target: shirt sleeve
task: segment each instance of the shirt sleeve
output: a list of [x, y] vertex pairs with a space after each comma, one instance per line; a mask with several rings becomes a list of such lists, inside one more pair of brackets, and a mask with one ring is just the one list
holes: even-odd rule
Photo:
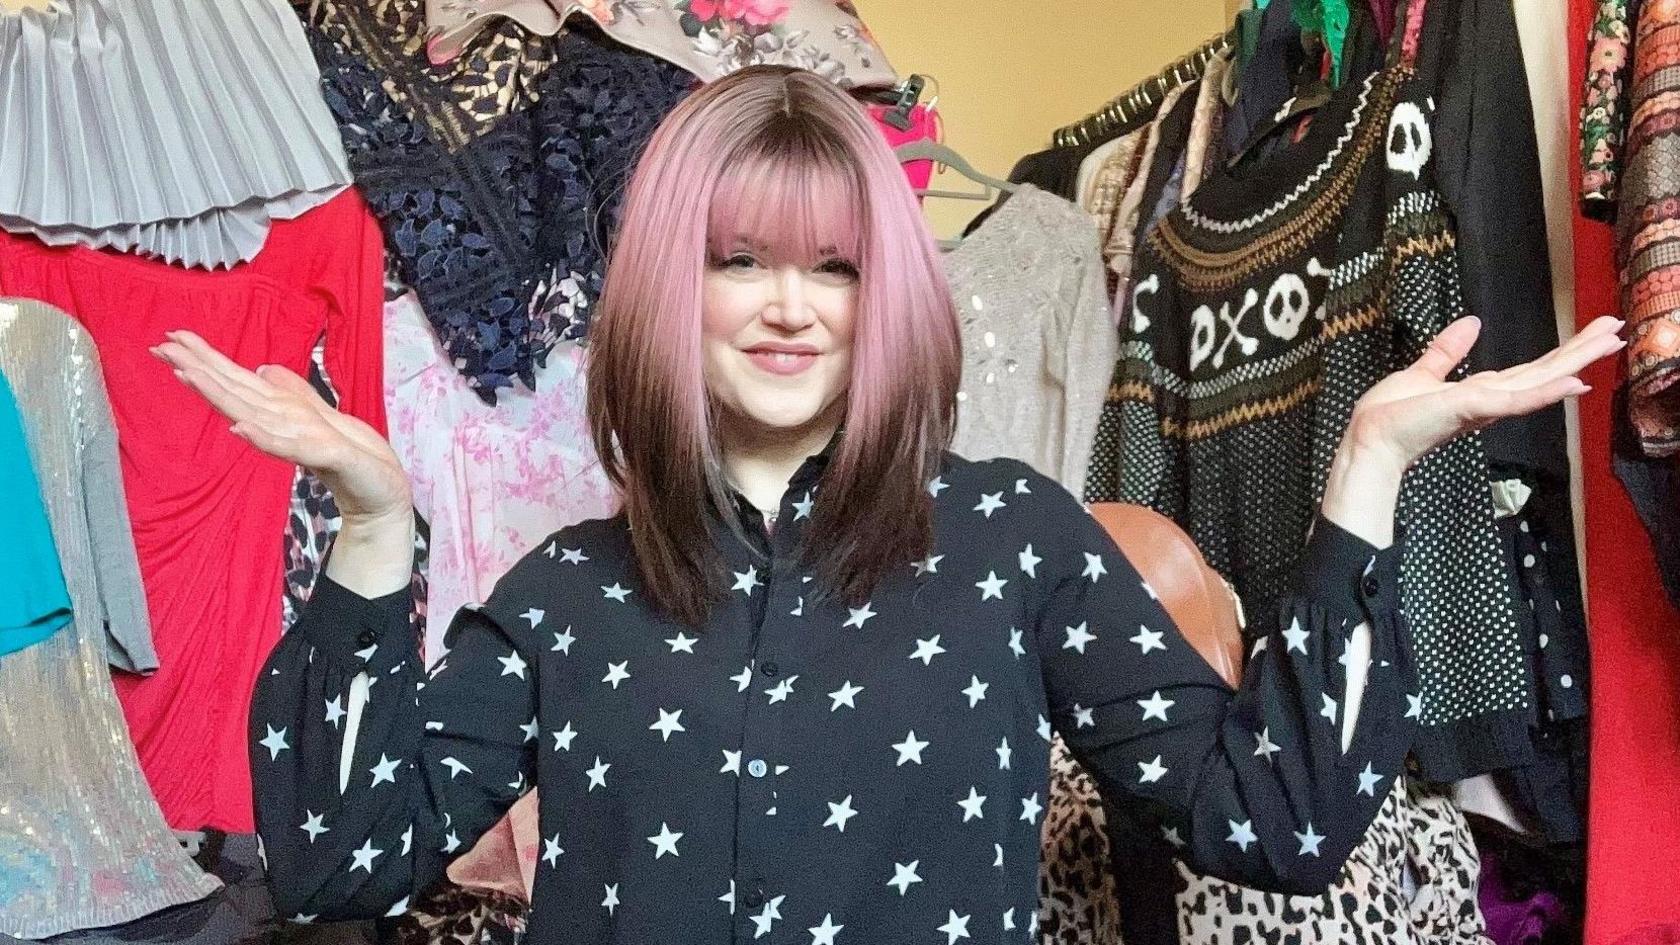
[[[1296, 591], [1271, 614], [1250, 614], [1251, 621], [1268, 621], [1236, 691], [1232, 690], [1181, 635], [1149, 587], [1099, 524], [1066, 493], [1041, 478], [1032, 490], [1044, 493], [1035, 530], [1048, 571], [1036, 630], [1051, 721], [1110, 803], [1139, 803], [1161, 822], [1164, 836], [1196, 871], [1255, 888], [1301, 895], [1321, 895], [1337, 875], [1396, 782], [1412, 740], [1417, 702], [1411, 647], [1397, 607], [1397, 547], [1380, 550], [1320, 518], [1297, 573]], [[1346, 674], [1342, 661], [1354, 629], [1364, 623], [1371, 632], [1370, 668], [1348, 750], [1342, 751]]]
[[[409, 626], [410, 593], [406, 590], [369, 601], [321, 576], [296, 629], [283, 638], [261, 673], [251, 712], [251, 753], [257, 826], [279, 915], [297, 921], [372, 918], [401, 914], [412, 896], [443, 876], [448, 861], [467, 850], [523, 794], [534, 778], [536, 655], [527, 637], [517, 632], [518, 617], [501, 609], [511, 587], [530, 582], [528, 565], [511, 570], [485, 605], [461, 610], [445, 638], [449, 648], [428, 674]], [[352, 686], [366, 692], [359, 716], [348, 715]], [[341, 751], [353, 751], [347, 782], [340, 788]], [[354, 716], [357, 732], [349, 739], [345, 730]]]

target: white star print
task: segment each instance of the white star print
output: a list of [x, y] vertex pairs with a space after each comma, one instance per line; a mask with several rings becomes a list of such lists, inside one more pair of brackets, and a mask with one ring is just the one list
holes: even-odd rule
[[1181, 836], [1177, 827], [1167, 827], [1163, 826], [1161, 830], [1163, 838], [1175, 848], [1183, 848], [1185, 843]]
[[1094, 708], [1087, 708], [1075, 703], [1070, 710], [1075, 720], [1075, 729], [1089, 727], [1094, 727], [1094, 717], [1093, 719]]
[[998, 578], [995, 571], [989, 571], [987, 579], [977, 582], [973, 585], [982, 591], [982, 601], [993, 599], [1002, 600], [1002, 589], [1009, 581]]
[[718, 901], [724, 902], [729, 905], [729, 911], [732, 916], [735, 914], [735, 905], [737, 896], [735, 879], [731, 879], [729, 891], [723, 895], [718, 897]]
[[413, 826], [411, 823], [401, 836], [402, 848], [400, 856], [408, 856], [411, 851], [413, 835]]
[[887, 886], [898, 886], [901, 897], [907, 894], [908, 889], [911, 884], [923, 882], [917, 873], [919, 859], [906, 864], [894, 863], [895, 874], [892, 880], [888, 881]]
[[1291, 626], [1283, 631], [1282, 635], [1286, 642], [1286, 652], [1298, 651], [1303, 655], [1307, 654], [1306, 642], [1310, 635], [1306, 630], [1302, 628], [1298, 618], [1291, 620]]
[[751, 917], [755, 925], [754, 939], [770, 934], [773, 929], [773, 922], [782, 918], [779, 911], [779, 906], [784, 900], [786, 896], [778, 896], [766, 903], [758, 915]]
[[[353, 655], [366, 662], [371, 661], [378, 647], [376, 643], [361, 650], [355, 651]], [[312, 664], [314, 651], [315, 650], [311, 649], [309, 662]]]
[[304, 914], [300, 912], [287, 921], [298, 924], [309, 924], [313, 922], [318, 918], [318, 914]]
[[451, 830], [446, 836], [445, 840], [445, 844], [441, 852], [446, 853], [452, 853], [459, 849], [461, 842], [455, 832]]
[[822, 926], [807, 928], [808, 933], [812, 935], [812, 941], [809, 945], [835, 945], [835, 935], [845, 927], [833, 923], [833, 917], [830, 913], [825, 915]]
[[980, 503], [972, 510], [983, 513], [988, 520], [994, 511], [1006, 507], [1006, 503], [1002, 501], [1002, 492], [988, 494], [983, 494]]
[[1253, 755], [1264, 757], [1269, 764], [1272, 760], [1271, 755], [1281, 750], [1279, 746], [1271, 742], [1269, 738], [1269, 727], [1265, 727], [1261, 733], [1255, 733], [1258, 745]]
[[858, 813], [851, 807], [853, 796], [848, 794], [840, 803], [826, 802], [830, 812], [829, 816], [822, 826], [826, 828], [832, 826], [842, 833], [848, 820]]
[[854, 685], [848, 680], [837, 690], [827, 694], [833, 701], [831, 712], [835, 711], [843, 705], [856, 709], [854, 700], [856, 695], [863, 691], [863, 687]]
[[1163, 641], [1164, 633], [1157, 631], [1151, 631], [1145, 626], [1140, 625], [1139, 633], [1128, 641], [1138, 645], [1142, 654], [1147, 654], [1153, 649], [1158, 649], [1163, 651], [1167, 649]]
[[923, 763], [920, 752], [931, 743], [924, 740], [918, 741], [912, 729], [904, 741], [890, 746], [899, 753], [899, 755], [895, 766], [901, 766], [913, 760], [918, 765]]
[[1421, 713], [1422, 705], [1420, 696], [1415, 694], [1406, 694], [1408, 708], [1404, 716], [1406, 718], [1421, 718]]
[[591, 792], [597, 787], [606, 787], [605, 775], [612, 765], [601, 761], [600, 757], [596, 755], [594, 766], [586, 772], [590, 780], [587, 791]]
[[1038, 714], [1037, 732], [1042, 739], [1047, 742], [1051, 741], [1051, 726], [1048, 720], [1042, 714]]
[[581, 548], [577, 549], [562, 549], [561, 559], [563, 563], [580, 564], [590, 560], [583, 552]]
[[264, 739], [258, 742], [270, 751], [271, 761], [276, 760], [279, 752], [290, 748], [285, 739], [288, 728], [282, 728], [277, 731], [271, 726], [265, 726], [267, 733]]
[[1101, 576], [1108, 574], [1099, 554], [1084, 552], [1085, 566], [1081, 576], [1088, 577], [1094, 584]]
[[376, 786], [383, 782], [395, 783], [394, 774], [401, 762], [397, 760], [390, 759], [382, 753], [379, 763], [370, 769], [372, 780], [370, 787]]
[[1161, 755], [1157, 755], [1151, 762], [1139, 762], [1140, 774], [1139, 783], [1153, 783], [1162, 779], [1169, 769], [1161, 763], [1163, 759]]
[[786, 678], [771, 689], [764, 690], [765, 695], [768, 695], [768, 704], [775, 704], [786, 701], [793, 691], [793, 684], [799, 678], [798, 674]]
[[698, 637], [688, 637], [684, 632], [679, 632], [676, 637], [663, 641], [671, 647], [671, 653], [684, 652], [694, 654], [694, 644], [698, 642]]
[[1336, 719], [1337, 707], [1337, 703], [1327, 694], [1322, 694], [1323, 704], [1319, 714], [1330, 722], [1334, 723]]
[[451, 781], [462, 773], [473, 774], [472, 769], [462, 762], [452, 756], [441, 759], [439, 763], [451, 770]]
[[789, 612], [791, 616], [802, 617], [803, 613], [804, 599], [802, 595], [797, 598], [796, 607]]
[[732, 751], [724, 748], [722, 751], [725, 757], [725, 764], [720, 768], [719, 773], [732, 773], [739, 777], [741, 770], [742, 751]]
[[619, 884], [604, 885], [605, 897], [601, 905], [607, 909], [610, 915], [614, 915], [616, 907], [619, 905], [619, 899], [618, 892]]
[[1022, 631], [1011, 626], [1010, 633], [1009, 648], [1017, 659], [1025, 655], [1025, 650], [1022, 644]]
[[872, 609], [872, 602], [866, 602], [862, 608], [849, 608], [849, 617], [842, 627], [856, 627], [861, 629], [867, 620], [877, 615]]
[[650, 730], [659, 731], [662, 735], [662, 741], [668, 742], [670, 735], [676, 732], [686, 732], [685, 728], [680, 722], [680, 716], [683, 710], [679, 709], [674, 712], [668, 712], [661, 707], [657, 709], [659, 716], [658, 720], [649, 726]]
[[1019, 565], [1021, 569], [1028, 577], [1036, 578], [1036, 566], [1043, 561], [1042, 557], [1036, 556], [1033, 552], [1032, 545], [1028, 544], [1023, 551], [1018, 554]]
[[1315, 857], [1320, 857], [1319, 846], [1325, 837], [1314, 832], [1313, 825], [1309, 822], [1305, 833], [1297, 832], [1293, 833], [1301, 845], [1298, 856], [1311, 855]]
[[325, 700], [325, 723], [333, 725], [337, 730], [341, 721], [347, 714], [343, 706], [343, 696], [335, 696], [332, 700]]
[[1363, 771], [1358, 774], [1360, 784], [1357, 792], [1374, 797], [1376, 787], [1384, 780], [1384, 776], [1374, 772], [1372, 764], [1368, 762]]
[[537, 718], [533, 716], [530, 721], [521, 727], [525, 737], [523, 741], [527, 742], [536, 740], [539, 737], [540, 731]]
[[1032, 494], [1028, 484], [1028, 480], [1024, 479], [1017, 479], [1015, 486], [1015, 494]]
[[943, 482], [942, 477], [936, 477], [928, 484], [928, 491], [931, 497], [937, 498], [940, 492], [949, 486]]
[[607, 675], [601, 681], [612, 685], [615, 690], [619, 687], [620, 682], [631, 677], [627, 669], [627, 660], [617, 663], [609, 663]]
[[732, 572], [735, 579], [735, 585], [730, 589], [743, 591], [750, 597], [753, 590], [762, 584], [758, 578], [756, 567], [749, 566], [746, 572]]
[[527, 665], [516, 650], [506, 657], [497, 657], [498, 661], [504, 665], [500, 676], [513, 675], [521, 679], [525, 679], [525, 670]]
[[950, 910], [947, 922], [936, 930], [948, 935], [948, 945], [954, 945], [960, 938], [970, 938], [971, 934], [967, 930], [967, 925], [971, 917], [970, 915], [958, 916], [954, 910]]
[[1258, 839], [1252, 828], [1252, 821], [1245, 821], [1241, 823], [1229, 819], [1228, 824], [1231, 830], [1227, 840], [1239, 846], [1242, 851], [1246, 853], [1250, 845]]
[[934, 555], [926, 558], [922, 561], [913, 564], [917, 578], [930, 574], [937, 574], [937, 567], [939, 562], [943, 559], [944, 555]]
[[1062, 649], [1073, 649], [1084, 656], [1086, 644], [1096, 639], [1096, 635], [1088, 631], [1088, 623], [1083, 621], [1076, 627], [1070, 626], [1066, 627], [1067, 637]]
[[322, 816], [306, 809], [306, 820], [299, 828], [308, 834], [310, 843], [313, 844], [319, 835], [331, 830], [324, 826]]
[[1002, 844], [994, 843], [994, 861], [993, 866], [1000, 869], [1004, 867], [1003, 858], [1003, 849]]
[[573, 728], [572, 722], [568, 721], [563, 728], [552, 733], [555, 740], [554, 751], [564, 750], [571, 751], [571, 744], [577, 733]]
[[521, 617], [529, 622], [531, 629], [535, 629], [541, 623], [545, 616], [545, 611], [533, 607], [527, 610]]
[[1004, 930], [1008, 931], [1012, 931], [1016, 929], [1014, 915], [1015, 909], [1012, 907], [1003, 914], [1002, 920]]
[[391, 907], [383, 917], [398, 917], [408, 911], [409, 907], [410, 897], [405, 896]]
[[752, 679], [752, 669], [750, 665], [742, 669], [740, 673], [728, 678], [733, 682], [737, 683], [737, 692], [744, 692], [748, 687]]
[[1163, 722], [1168, 722], [1167, 709], [1176, 704], [1176, 700], [1164, 699], [1158, 689], [1149, 700], [1137, 700], [1137, 704], [1143, 709], [1142, 721], [1146, 721], [1152, 718], [1157, 718]]
[[557, 858], [565, 852], [559, 845], [559, 834], [557, 833], [551, 838], [544, 838], [544, 852], [541, 858], [548, 863], [551, 868], [557, 866]]
[[984, 816], [982, 806], [988, 797], [978, 795], [975, 786], [971, 786], [967, 800], [960, 800], [956, 803], [963, 809], [963, 822], [967, 823], [970, 819], [983, 819]]
[[572, 632], [572, 628], [569, 624], [564, 632], [556, 632], [554, 635], [555, 639], [555, 643], [550, 652], [558, 651], [569, 655], [570, 647], [575, 641], [575, 637]]
[[646, 839], [655, 846], [655, 859], [657, 860], [667, 853], [675, 857], [679, 856], [676, 844], [685, 834], [671, 831], [667, 823], [662, 822], [660, 834]]
[[999, 770], [1009, 770], [1011, 766], [1011, 761], [1012, 751], [1006, 737], [1001, 740], [1000, 746], [994, 751], [997, 753], [999, 762], [998, 766]]
[[377, 849], [372, 846], [372, 838], [368, 837], [362, 847], [352, 853], [354, 861], [351, 870], [362, 869], [371, 874], [373, 861], [385, 851]]
[[1152, 600], [1159, 601], [1159, 597], [1151, 585], [1146, 581], [1141, 582], [1141, 587]]
[[969, 698], [971, 708], [976, 707], [979, 701], [984, 700], [990, 684], [981, 682], [978, 677], [971, 674], [971, 684], [961, 692]]
[[813, 502], [812, 493], [807, 491], [803, 499], [795, 502], [792, 505], [795, 511], [794, 521], [810, 518], [813, 507]]
[[601, 587], [605, 598], [613, 600], [620, 603], [625, 603], [631, 591], [615, 581], [613, 585]]
[[925, 666], [930, 666], [932, 658], [947, 651], [939, 645], [940, 636], [936, 635], [930, 639], [918, 639], [917, 644], [913, 653], [908, 658], [912, 660], [919, 659], [923, 661]]
[[1018, 819], [1030, 824], [1035, 823], [1038, 816], [1042, 811], [1043, 807], [1039, 800], [1039, 796], [1036, 791], [1028, 798], [1022, 799], [1022, 811]]

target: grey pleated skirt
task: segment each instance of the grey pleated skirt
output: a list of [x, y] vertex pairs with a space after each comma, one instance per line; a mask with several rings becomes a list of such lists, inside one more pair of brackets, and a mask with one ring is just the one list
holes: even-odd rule
[[351, 179], [337, 127], [320, 96], [318, 72], [300, 25], [284, 0], [54, 0], [52, 9], [0, 14], [0, 227], [58, 245], [77, 244], [134, 251], [181, 265], [214, 268], [249, 260], [262, 248], [271, 220], [292, 218], [341, 192]]

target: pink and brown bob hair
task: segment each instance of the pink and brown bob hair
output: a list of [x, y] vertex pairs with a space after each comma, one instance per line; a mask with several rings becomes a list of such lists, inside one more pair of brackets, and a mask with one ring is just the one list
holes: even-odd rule
[[742, 234], [766, 244], [777, 258], [801, 264], [838, 253], [859, 271], [852, 363], [842, 434], [823, 476], [801, 557], [831, 595], [857, 603], [890, 571], [926, 556], [932, 545], [932, 504], [926, 488], [953, 436], [960, 365], [959, 328], [938, 254], [901, 168], [863, 108], [830, 82], [808, 72], [782, 67], [751, 67], [704, 87], [679, 104], [654, 133], [631, 179], [590, 340], [588, 402], [593, 437], [606, 471], [623, 492], [637, 566], [652, 603], [675, 621], [698, 626], [724, 592], [722, 560], [714, 546], [713, 509], [733, 509], [701, 363], [702, 281], [710, 254]]

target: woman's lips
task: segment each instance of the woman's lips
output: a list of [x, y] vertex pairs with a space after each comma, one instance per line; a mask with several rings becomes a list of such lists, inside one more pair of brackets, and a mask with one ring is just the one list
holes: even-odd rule
[[814, 351], [793, 352], [762, 349], [748, 350], [746, 354], [755, 366], [768, 373], [780, 376], [793, 376], [802, 373], [815, 364], [818, 354]]

